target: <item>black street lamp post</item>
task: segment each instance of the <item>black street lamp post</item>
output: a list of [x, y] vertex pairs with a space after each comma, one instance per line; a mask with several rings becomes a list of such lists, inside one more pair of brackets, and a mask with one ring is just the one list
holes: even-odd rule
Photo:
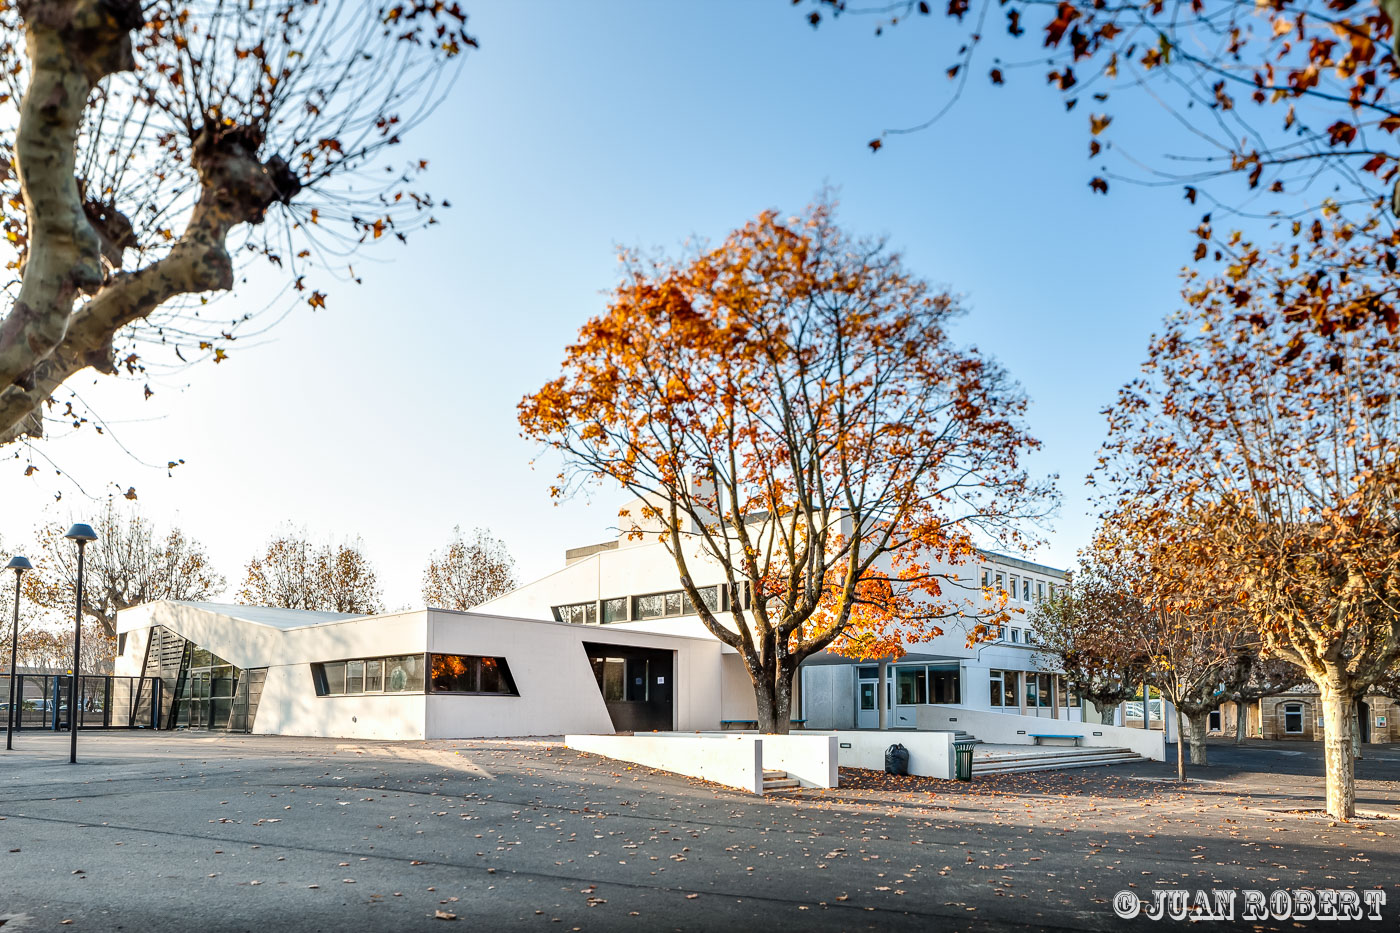
[[97, 535], [89, 524], [74, 523], [64, 537], [76, 542], [78, 546], [74, 650], [69, 690], [70, 763], [76, 763], [78, 724], [78, 687], [81, 644], [81, 629], [83, 598], [84, 553], [86, 543], [97, 539]]
[[29, 559], [16, 555], [10, 560], [5, 569], [15, 570], [15, 592], [10, 665], [9, 692], [6, 721], [6, 750], [12, 750], [12, 732], [16, 719], [17, 697], [17, 644], [21, 577], [23, 572], [33, 569]]

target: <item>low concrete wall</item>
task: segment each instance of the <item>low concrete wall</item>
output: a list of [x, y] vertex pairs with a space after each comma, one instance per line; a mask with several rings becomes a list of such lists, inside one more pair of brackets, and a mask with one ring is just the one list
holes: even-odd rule
[[1081, 747], [1122, 747], [1153, 760], [1165, 760], [1165, 740], [1162, 732], [1062, 720], [1055, 720], [942, 705], [930, 705], [918, 708], [917, 723], [919, 730], [963, 730], [984, 742], [995, 744], [1034, 744], [1031, 734], [1077, 735], [1082, 737]]
[[603, 735], [565, 735], [565, 745], [569, 748], [658, 769], [700, 778], [753, 793], [762, 794], [762, 764], [763, 746], [761, 741], [734, 741], [734, 737], [724, 738], [690, 734], [659, 733], [633, 736]]
[[909, 773], [950, 780], [954, 775], [952, 735], [946, 732], [924, 732], [901, 730], [876, 731], [872, 730], [843, 730], [824, 734], [834, 738], [837, 745], [837, 755], [840, 766], [883, 771], [885, 751], [893, 744], [902, 744], [909, 752]]
[[838, 786], [838, 742], [834, 734], [803, 732], [786, 735], [762, 734], [754, 732], [684, 733], [657, 733], [664, 736], [686, 737], [756, 744], [761, 746], [761, 764], [764, 769], [784, 771], [807, 787], [833, 788]]

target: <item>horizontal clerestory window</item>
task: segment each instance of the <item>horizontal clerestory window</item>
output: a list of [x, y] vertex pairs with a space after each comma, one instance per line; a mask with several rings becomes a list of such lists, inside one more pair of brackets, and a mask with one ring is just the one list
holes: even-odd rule
[[[633, 618], [639, 620], [684, 616], [697, 614], [695, 608], [689, 597], [681, 590], [633, 597]], [[719, 587], [710, 586], [698, 589], [703, 604], [713, 612], [720, 612]]]
[[597, 624], [597, 603], [592, 601], [551, 607], [555, 621], [578, 624]]
[[436, 694], [461, 694], [519, 696], [505, 657], [494, 657], [432, 654], [430, 658], [431, 675], [429, 681], [430, 692]]
[[311, 667], [317, 696], [334, 696], [391, 693], [423, 693], [425, 688], [425, 663], [423, 655], [407, 655], [313, 663]]

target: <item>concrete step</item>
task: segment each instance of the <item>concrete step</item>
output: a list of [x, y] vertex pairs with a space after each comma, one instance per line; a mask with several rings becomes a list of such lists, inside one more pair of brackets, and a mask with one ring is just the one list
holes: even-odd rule
[[774, 790], [796, 789], [801, 786], [798, 780], [791, 778], [783, 778], [785, 779], [771, 780], [765, 779], [763, 783], [763, 789], [765, 793]]
[[763, 769], [762, 791], [793, 789], [801, 787], [800, 782], [796, 779], [789, 777], [787, 772], [779, 770]]
[[995, 754], [989, 757], [977, 757], [974, 763], [1002, 763], [1026, 761], [1040, 761], [1074, 759], [1107, 755], [1135, 755], [1130, 749], [1115, 747], [1091, 747], [1087, 748], [1074, 748], [1052, 749], [1035, 752]]
[[979, 762], [973, 762], [972, 775], [1003, 775], [1024, 770], [1061, 770], [1069, 768], [1096, 768], [1108, 765], [1125, 765], [1146, 760], [1133, 752], [1117, 752], [1115, 754], [1067, 755], [1045, 755], [1034, 758], [1027, 756], [1010, 759], [985, 759]]

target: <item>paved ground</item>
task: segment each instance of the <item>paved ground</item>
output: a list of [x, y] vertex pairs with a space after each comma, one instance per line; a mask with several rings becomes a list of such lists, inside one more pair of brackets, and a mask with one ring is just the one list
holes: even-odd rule
[[[1163, 764], [981, 777], [968, 784], [843, 771], [843, 788], [759, 799], [687, 779], [573, 753], [546, 742], [474, 741], [395, 745], [281, 738], [130, 734], [83, 735], [81, 764], [67, 765], [65, 737], [30, 734], [0, 764], [0, 931], [295, 931], [503, 930], [801, 930], [1122, 929], [1108, 902], [1118, 890], [1162, 888], [1384, 887], [1389, 898], [1384, 929], [1396, 929], [1400, 910], [1400, 821], [1365, 820], [1339, 825], [1315, 815], [1321, 768], [1312, 746], [1261, 743], [1211, 748], [1217, 764], [1197, 772], [1208, 780], [1182, 790]], [[1400, 747], [1373, 746], [1360, 768], [1363, 808], [1400, 810]]]

